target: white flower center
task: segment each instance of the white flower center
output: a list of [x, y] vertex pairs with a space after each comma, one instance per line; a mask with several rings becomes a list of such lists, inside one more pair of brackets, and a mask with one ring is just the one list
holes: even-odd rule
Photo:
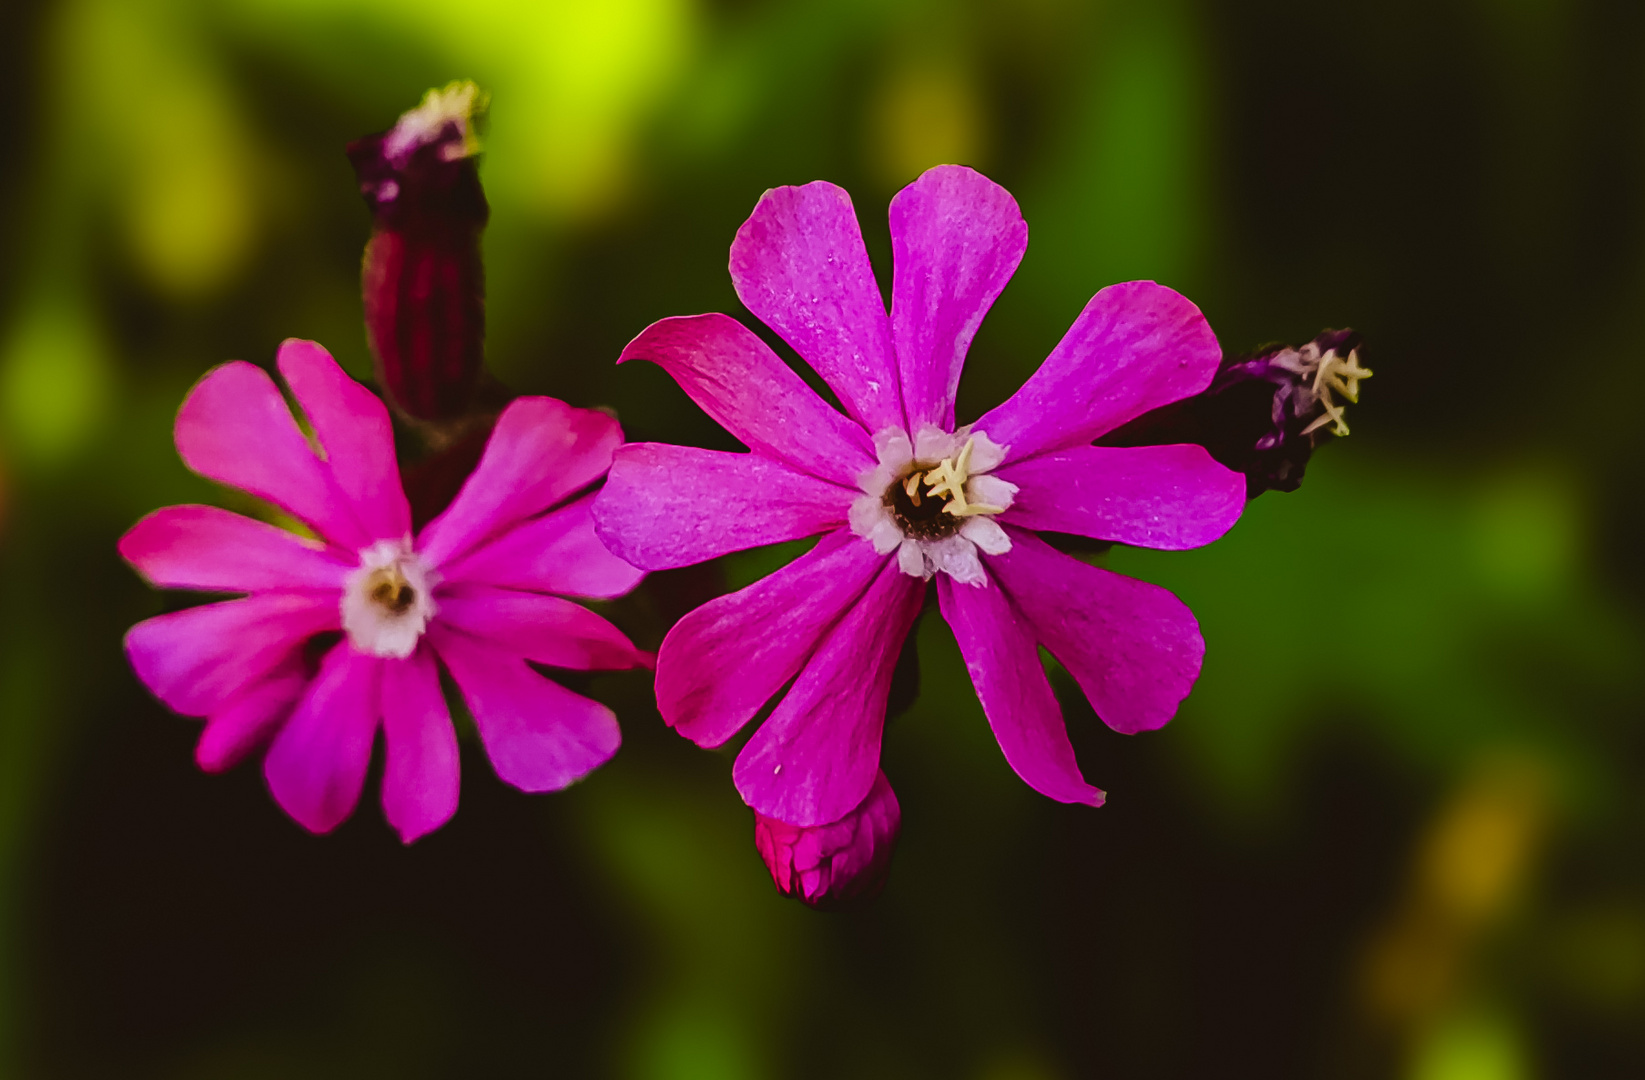
[[429, 621], [437, 613], [431, 591], [439, 578], [425, 567], [407, 542], [381, 541], [360, 553], [360, 566], [347, 577], [341, 601], [342, 626], [357, 650], [381, 657], [404, 659], [412, 654]]
[[1017, 487], [989, 473], [1003, 461], [1006, 450], [981, 432], [964, 429], [953, 434], [926, 424], [912, 441], [901, 428], [887, 428], [875, 435], [878, 465], [858, 479], [864, 494], [853, 503], [850, 516], [852, 528], [881, 554], [897, 553], [900, 569], [912, 576], [928, 578], [938, 570], [968, 584], [985, 585], [987, 580], [977, 553], [998, 555], [1010, 550], [1010, 537], [991, 519], [1009, 508]]

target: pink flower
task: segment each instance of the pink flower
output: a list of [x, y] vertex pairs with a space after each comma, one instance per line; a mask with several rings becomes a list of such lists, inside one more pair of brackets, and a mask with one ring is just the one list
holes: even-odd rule
[[267, 500], [310, 527], [316, 540], [210, 506], [168, 506], [141, 520], [120, 541], [121, 554], [157, 587], [249, 594], [146, 620], [128, 632], [125, 650], [137, 675], [161, 701], [179, 713], [207, 718], [195, 757], [203, 770], [220, 771], [267, 742], [264, 773], [276, 801], [305, 828], [323, 834], [347, 818], [358, 801], [379, 724], [386, 744], [382, 796], [386, 816], [407, 843], [442, 825], [457, 808], [459, 757], [436, 657], [460, 689], [499, 777], [528, 792], [562, 789], [611, 757], [621, 740], [613, 713], [532, 670], [529, 662], [582, 670], [629, 668], [650, 660], [604, 619], [556, 594], [600, 598], [624, 595], [644, 576], [608, 553], [592, 532], [588, 487], [604, 475], [622, 433], [612, 417], [543, 397], [517, 399], [503, 412], [476, 470], [447, 510], [413, 538], [386, 408], [315, 343], [288, 339], [277, 363], [313, 430], [311, 446], [267, 373], [244, 361], [219, 365], [195, 386], [179, 411], [174, 437], [181, 457], [199, 475]]
[[761, 816], [807, 828], [842, 820], [875, 785], [889, 680], [900, 649], [932, 578], [1004, 758], [1028, 784], [1055, 800], [1099, 805], [1104, 794], [1083, 779], [1037, 650], [1042, 645], [1072, 674], [1106, 724], [1125, 733], [1160, 727], [1170, 719], [1198, 676], [1204, 645], [1192, 613], [1169, 592], [1060, 554], [1036, 534], [1042, 530], [1171, 550], [1207, 544], [1230, 528], [1244, 507], [1245, 481], [1194, 445], [1098, 447], [1092, 441], [1133, 417], [1206, 388], [1221, 352], [1200, 311], [1176, 292], [1147, 281], [1114, 285], [1096, 294], [1046, 361], [1015, 395], [971, 424], [955, 426], [955, 395], [969, 342], [1026, 251], [1027, 228], [1010, 193], [968, 168], [945, 166], [930, 170], [894, 198], [889, 215], [895, 273], [888, 317], [846, 192], [826, 182], [767, 191], [733, 243], [730, 269], [740, 300], [802, 356], [840, 398], [845, 415], [829, 406], [748, 329], [724, 314], [667, 319], [646, 328], [621, 355], [654, 360], [751, 452], [729, 453], [659, 444], [623, 446], [595, 506], [596, 529], [613, 551], [646, 570], [673, 567], [764, 544], [821, 535], [812, 551], [760, 582], [694, 610], [671, 630], [660, 651], [655, 688], [664, 719], [701, 746], [722, 745], [792, 681], [792, 686], [738, 756], [733, 773], [741, 797]]
[[883, 888], [900, 826], [900, 807], [883, 772], [878, 772], [868, 795], [858, 807], [837, 822], [815, 827], [794, 826], [756, 813], [755, 843], [779, 891], [816, 908], [832, 908], [871, 898]]

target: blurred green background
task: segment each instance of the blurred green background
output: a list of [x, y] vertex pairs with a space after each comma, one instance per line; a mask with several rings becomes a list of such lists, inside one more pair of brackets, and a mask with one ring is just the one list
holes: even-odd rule
[[[683, 0], [8, 0], [0, 10], [0, 78], [9, 117], [0, 188], [0, 1076], [850, 1078], [1316, 1077], [1487, 1080], [1645, 1076], [1645, 726], [1642, 722], [1645, 486], [1637, 463], [1645, 264], [1645, 8], [1628, 0], [1139, 1]], [[117, 560], [113, 542], [140, 514], [168, 502], [224, 499], [175, 460], [169, 424], [189, 384], [224, 358], [270, 362], [282, 337], [315, 337], [367, 377], [357, 273], [369, 222], [341, 148], [459, 76], [494, 94], [482, 170], [494, 211], [487, 237], [491, 367], [513, 389], [617, 408], [630, 436], [718, 446], [724, 438], [657, 369], [611, 362], [643, 325], [664, 315], [739, 309], [724, 268], [730, 239], [765, 187], [826, 178], [850, 189], [887, 282], [886, 201], [929, 164], [969, 162], [1014, 191], [1032, 229], [1028, 256], [973, 347], [959, 412], [972, 418], [1021, 383], [1100, 285], [1149, 276], [1193, 297], [1231, 351], [1347, 324], [1366, 332], [1375, 380], [1297, 494], [1260, 497], [1226, 540], [1196, 553], [1110, 552], [1107, 565], [1174, 588], [1200, 616], [1209, 646], [1203, 678], [1174, 724], [1134, 739], [1108, 733], [1060, 671], [1056, 681], [1087, 776], [1110, 794], [1103, 810], [1055, 805], [1017, 782], [994, 746], [942, 620], [921, 622], [922, 697], [888, 731], [884, 763], [905, 811], [890, 888], [868, 911], [820, 916], [774, 894], [722, 755], [698, 750], [662, 727], [644, 675], [600, 676], [593, 690], [620, 710], [626, 746], [612, 764], [566, 794], [531, 798], [505, 788], [468, 746], [460, 813], [440, 833], [403, 850], [369, 794], [336, 835], [309, 838], [270, 802], [255, 764], [209, 778], [191, 764], [196, 724], [167, 714], [129, 676], [119, 635], [166, 603]], [[719, 588], [752, 580], [786, 555], [728, 559]], [[654, 643], [667, 611], [634, 605], [631, 628]]]

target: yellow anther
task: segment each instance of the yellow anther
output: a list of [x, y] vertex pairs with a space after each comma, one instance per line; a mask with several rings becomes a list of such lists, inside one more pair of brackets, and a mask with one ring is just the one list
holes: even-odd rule
[[904, 490], [910, 499], [913, 505], [917, 507], [921, 504], [921, 497], [918, 490], [922, 477], [918, 472], [909, 476], [904, 484]]

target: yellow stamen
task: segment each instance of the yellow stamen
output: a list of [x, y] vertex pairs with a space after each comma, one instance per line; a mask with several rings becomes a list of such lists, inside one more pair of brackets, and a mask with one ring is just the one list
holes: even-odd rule
[[946, 495], [948, 499], [944, 511], [954, 517], [964, 517], [1002, 513], [1004, 508], [982, 503], [969, 503], [965, 491], [965, 485], [969, 479], [969, 466], [975, 439], [969, 439], [953, 459], [944, 459], [933, 469], [923, 475], [928, 488], [928, 494], [934, 496]]

